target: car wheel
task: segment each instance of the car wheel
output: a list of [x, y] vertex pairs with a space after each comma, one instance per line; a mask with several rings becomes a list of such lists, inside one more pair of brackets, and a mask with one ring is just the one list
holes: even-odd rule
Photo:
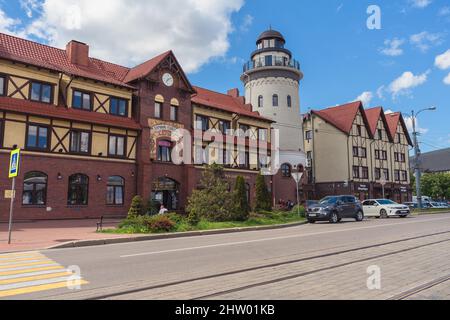
[[339, 222], [339, 217], [337, 213], [336, 212], [332, 212], [334, 213], [331, 213], [330, 222], [331, 223], [335, 224]]
[[383, 219], [387, 219], [388, 217], [388, 213], [387, 215], [386, 209], [385, 211], [384, 209], [380, 211], [380, 217]]
[[357, 214], [355, 220], [356, 218], [356, 221], [360, 222], [364, 220], [364, 216], [363, 212], [359, 211]]
[[308, 220], [308, 223], [313, 224], [317, 223], [316, 222], [315, 220]]

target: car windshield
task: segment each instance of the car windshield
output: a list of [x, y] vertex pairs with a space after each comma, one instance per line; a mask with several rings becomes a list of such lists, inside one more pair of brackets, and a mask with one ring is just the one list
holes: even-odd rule
[[323, 198], [323, 199], [319, 201], [319, 204], [335, 204], [338, 200], [338, 198], [336, 197], [327, 197]]
[[396, 204], [396, 203], [390, 200], [377, 200], [377, 202], [381, 205], [389, 205]]

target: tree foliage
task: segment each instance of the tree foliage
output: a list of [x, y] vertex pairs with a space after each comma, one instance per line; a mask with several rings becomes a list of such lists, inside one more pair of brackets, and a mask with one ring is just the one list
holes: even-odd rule
[[429, 196], [435, 199], [450, 199], [450, 173], [431, 173], [422, 175], [421, 184], [421, 190], [423, 195]]
[[130, 208], [128, 212], [128, 216], [131, 217], [136, 217], [144, 214], [144, 208], [143, 201], [142, 197], [138, 195], [133, 198], [132, 201]]
[[271, 196], [267, 188], [267, 187], [264, 176], [260, 174], [257, 176], [256, 183], [256, 191], [255, 210], [256, 212], [271, 211], [272, 209], [272, 205]]
[[248, 220], [251, 209], [247, 197], [247, 192], [246, 188], [245, 179], [241, 176], [236, 177], [236, 183], [234, 193], [234, 202], [235, 206], [234, 213], [234, 220], [239, 221], [244, 221]]

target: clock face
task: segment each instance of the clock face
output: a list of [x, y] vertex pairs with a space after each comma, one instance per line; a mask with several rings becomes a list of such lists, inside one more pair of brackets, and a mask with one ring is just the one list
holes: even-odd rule
[[174, 80], [171, 74], [167, 73], [165, 73], [162, 78], [162, 80], [165, 85], [169, 87], [173, 86], [174, 82]]

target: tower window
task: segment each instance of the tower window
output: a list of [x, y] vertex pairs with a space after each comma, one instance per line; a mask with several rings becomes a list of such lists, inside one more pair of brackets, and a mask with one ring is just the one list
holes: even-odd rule
[[277, 107], [279, 106], [278, 95], [274, 94], [276, 95], [273, 95], [273, 107]]
[[290, 109], [292, 106], [292, 98], [289, 94], [287, 97], [287, 105]]
[[263, 107], [263, 97], [261, 94], [258, 98], [258, 107], [261, 108]]

